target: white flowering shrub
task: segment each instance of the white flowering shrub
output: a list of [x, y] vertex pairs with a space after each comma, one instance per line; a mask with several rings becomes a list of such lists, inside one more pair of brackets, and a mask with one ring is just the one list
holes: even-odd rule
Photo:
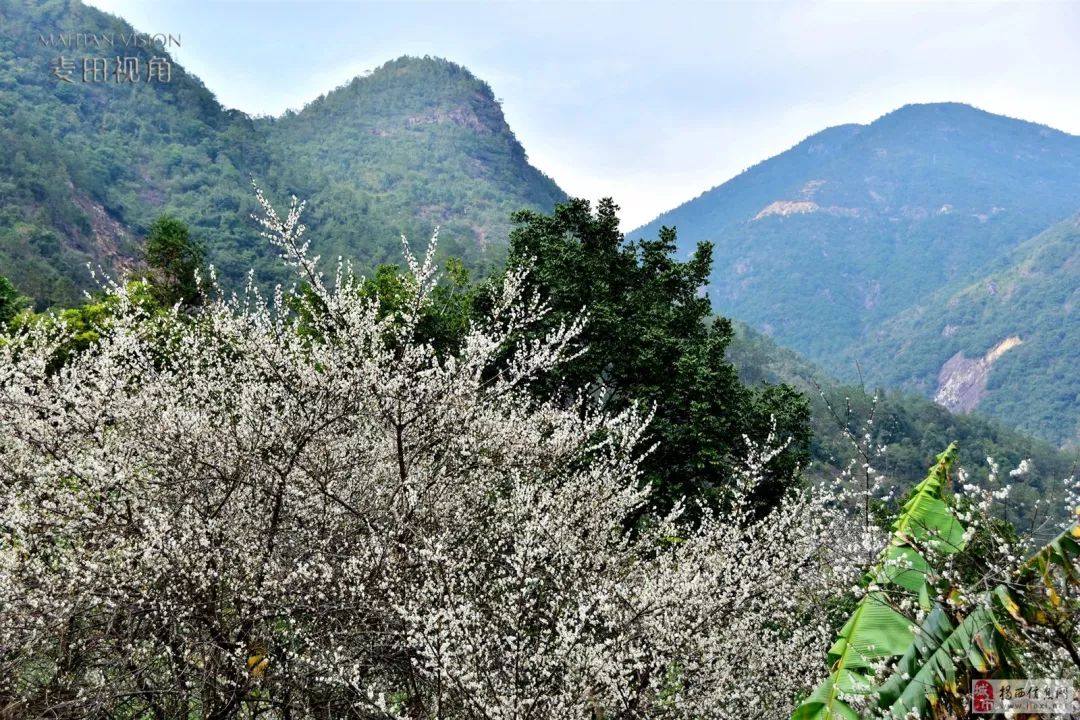
[[797, 493], [759, 521], [742, 500], [774, 448], [762, 448], [747, 468], [730, 513], [687, 528], [674, 512], [626, 533], [623, 520], [649, 498], [637, 480], [647, 408], [610, 417], [538, 402], [525, 391], [529, 380], [574, 353], [578, 322], [503, 357], [511, 339], [544, 315], [543, 305], [523, 295], [522, 273], [507, 276], [489, 318], [466, 332], [459, 354], [444, 358], [416, 339], [415, 327], [434, 286], [433, 246], [421, 261], [407, 254], [415, 300], [407, 309], [385, 313], [344, 267], [326, 283], [302, 241], [299, 205], [281, 220], [260, 194], [267, 234], [312, 290], [207, 300], [197, 314], [152, 315], [123, 287], [112, 288], [117, 310], [95, 345], [58, 365], [55, 358], [66, 339], [62, 325], [32, 324], [0, 346], [0, 711], [12, 717], [207, 718], [780, 718], [824, 675], [823, 652], [832, 633], [829, 599], [852, 585], [855, 569], [845, 555], [851, 528], [826, 494]]

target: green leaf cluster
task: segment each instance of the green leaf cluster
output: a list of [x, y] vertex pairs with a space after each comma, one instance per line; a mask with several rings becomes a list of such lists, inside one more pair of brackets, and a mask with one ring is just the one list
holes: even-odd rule
[[[1080, 525], [1065, 531], [1032, 556], [1012, 577], [990, 589], [973, 582], [971, 587], [953, 587], [940, 573], [944, 558], [965, 551], [967, 532], [957, 518], [946, 493], [951, 469], [957, 458], [955, 443], [941, 454], [926, 479], [916, 486], [893, 526], [891, 539], [864, 580], [866, 591], [828, 654], [828, 678], [794, 711], [793, 720], [857, 720], [864, 717], [956, 717], [966, 715], [967, 682], [976, 677], [1026, 677], [1021, 655], [1024, 629], [1036, 626], [1055, 629], [1079, 664], [1075, 647], [1061, 630], [1077, 608], [1064, 606], [1058, 588], [1060, 580], [1074, 586], [1079, 579], [1076, 564], [1080, 549], [1074, 538], [1080, 534]], [[921, 620], [912, 610], [922, 609]]]
[[513, 216], [517, 226], [511, 234], [509, 266], [528, 265], [532, 284], [551, 309], [541, 333], [570, 321], [587, 307], [588, 321], [580, 341], [589, 351], [538, 382], [536, 391], [550, 397], [585, 386], [606, 410], [619, 411], [633, 403], [655, 411], [650, 432], [659, 445], [644, 461], [643, 472], [659, 506], [670, 506], [683, 496], [720, 502], [749, 454], [746, 438], [761, 444], [774, 429], [777, 439], [791, 438], [790, 443], [767, 467], [753, 502], [762, 510], [772, 507], [797, 480], [799, 468], [809, 460], [809, 408], [803, 395], [782, 384], [747, 387], [724, 355], [733, 333], [729, 320], [712, 317], [709, 299], [700, 292], [710, 273], [712, 248], [703, 242], [686, 262], [676, 259], [676, 231], [663, 227], [656, 239], [628, 242], [619, 231], [618, 208], [609, 198], [599, 202], [594, 211], [589, 202], [580, 199], [557, 205], [550, 216], [526, 210]]

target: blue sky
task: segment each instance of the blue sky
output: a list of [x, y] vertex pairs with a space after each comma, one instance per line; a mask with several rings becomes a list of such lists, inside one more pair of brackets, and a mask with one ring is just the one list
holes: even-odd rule
[[400, 54], [441, 56], [462, 64], [491, 84], [530, 160], [572, 194], [593, 199], [610, 195], [621, 205], [625, 230], [645, 222], [825, 127], [850, 122], [867, 122], [906, 103], [952, 100], [1080, 134], [1080, 3], [758, 2], [368, 2], [207, 2], [199, 0], [89, 0], [92, 5], [124, 17], [141, 31], [180, 34], [182, 45], [173, 54], [227, 105], [254, 114], [276, 114], [303, 104]]

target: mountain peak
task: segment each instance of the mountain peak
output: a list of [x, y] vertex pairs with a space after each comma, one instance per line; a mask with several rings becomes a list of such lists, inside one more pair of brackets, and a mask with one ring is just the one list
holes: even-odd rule
[[291, 118], [317, 116], [321, 123], [358, 123], [378, 135], [392, 134], [400, 125], [455, 124], [481, 134], [512, 134], [490, 86], [461, 65], [442, 58], [427, 56], [402, 56], [350, 81], [311, 102], [298, 113], [287, 113], [282, 119], [288, 122]]
[[440, 73], [455, 76], [463, 76], [476, 82], [484, 84], [470, 71], [464, 66], [442, 57], [426, 55], [422, 56], [403, 55], [395, 59], [387, 61], [369, 73], [370, 76], [377, 76], [381, 74], [388, 74], [398, 76], [409, 74], [430, 73]]
[[769, 329], [776, 339], [837, 370], [842, 349], [880, 321], [918, 301], [924, 294], [977, 270], [1056, 220], [1075, 211], [1080, 193], [1080, 138], [1039, 125], [998, 115], [961, 103], [908, 104], [865, 125], [842, 125], [827, 129], [667, 213], [632, 234], [652, 237], [660, 224], [677, 227], [681, 252], [687, 253], [701, 240], [710, 240], [716, 249], [710, 293], [720, 311]]
[[389, 84], [404, 86], [415, 85], [423, 89], [428, 90], [442, 86], [449, 90], [460, 92], [478, 93], [491, 102], [495, 102], [494, 94], [486, 82], [478, 78], [464, 66], [444, 58], [432, 56], [414, 56], [404, 55], [396, 59], [388, 61], [363, 75], [354, 77], [349, 83], [332, 91], [328, 95], [347, 89], [369, 90], [374, 87]]
[[986, 115], [992, 114], [966, 103], [951, 101], [938, 101], [940, 102], [908, 103], [885, 115], [900, 114], [908, 115], [923, 114], [970, 114], [974, 113]]
[[907, 104], [876, 119], [866, 127], [926, 126], [930, 125], [942, 128], [999, 131], [1014, 133], [1030, 132], [1041, 137], [1056, 136], [1068, 136], [1068, 134], [1045, 125], [1018, 118], [993, 113], [966, 103], [954, 102], [932, 102]]

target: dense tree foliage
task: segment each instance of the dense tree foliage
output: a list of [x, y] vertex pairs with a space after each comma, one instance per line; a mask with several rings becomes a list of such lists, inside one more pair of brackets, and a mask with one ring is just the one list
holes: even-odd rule
[[199, 275], [200, 271], [204, 273], [205, 248], [203, 243], [191, 238], [188, 227], [182, 222], [173, 217], [165, 215], [159, 218], [150, 226], [146, 240], [145, 253], [146, 261], [157, 277], [155, 284], [162, 302], [169, 305], [176, 303], [195, 304], [200, 300]]
[[582, 336], [590, 351], [563, 365], [542, 383], [542, 394], [558, 394], [561, 388], [592, 388], [606, 408], [621, 410], [633, 403], [655, 410], [650, 433], [661, 444], [642, 464], [644, 476], [657, 490], [657, 501], [670, 504], [684, 495], [721, 497], [748, 454], [747, 439], [762, 443], [771, 432], [790, 441], [786, 449], [773, 459], [758, 490], [761, 506], [773, 505], [796, 480], [799, 468], [808, 458], [809, 431], [807, 403], [798, 393], [782, 385], [750, 389], [740, 382], [735, 368], [725, 360], [724, 351], [731, 337], [730, 323], [721, 317], [710, 322], [710, 302], [700, 291], [710, 274], [712, 246], [702, 243], [688, 262], [675, 260], [675, 230], [663, 228], [657, 239], [628, 243], [619, 231], [618, 208], [609, 200], [600, 201], [594, 213], [588, 201], [576, 200], [557, 206], [551, 216], [525, 210], [515, 215], [517, 226], [511, 235], [510, 267], [529, 266], [531, 282], [553, 309], [546, 322], [554, 328], [588, 307], [588, 322]]
[[8, 278], [0, 275], [0, 330], [4, 329], [14, 318], [17, 313], [29, 304], [29, 299], [20, 295], [18, 291]]

